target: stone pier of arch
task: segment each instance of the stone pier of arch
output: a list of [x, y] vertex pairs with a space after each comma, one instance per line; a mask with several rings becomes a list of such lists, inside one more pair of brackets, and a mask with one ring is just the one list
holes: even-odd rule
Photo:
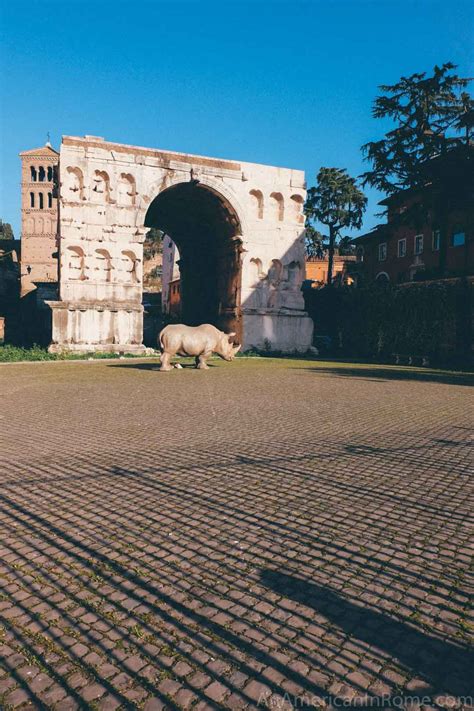
[[[196, 319], [212, 322], [227, 331], [234, 330], [244, 350], [268, 348], [285, 352], [306, 352], [311, 345], [313, 325], [304, 308], [301, 286], [304, 276], [304, 219], [305, 179], [302, 171], [112, 143], [95, 136], [78, 137], [64, 136], [61, 143], [59, 169], [59, 235], [60, 239], [59, 300], [49, 302], [53, 314], [52, 351], [140, 353], [144, 351], [142, 293], [143, 241], [150, 226], [159, 227], [180, 245], [183, 259], [182, 276], [185, 292], [183, 321], [191, 323]], [[215, 285], [215, 299], [208, 285]], [[199, 278], [194, 274], [199, 261]]]

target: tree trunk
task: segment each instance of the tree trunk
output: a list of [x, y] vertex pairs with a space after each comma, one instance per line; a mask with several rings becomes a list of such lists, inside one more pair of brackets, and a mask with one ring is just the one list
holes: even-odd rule
[[329, 225], [329, 240], [328, 261], [327, 284], [330, 287], [332, 283], [332, 279], [334, 256], [334, 252], [336, 232], [333, 226]]

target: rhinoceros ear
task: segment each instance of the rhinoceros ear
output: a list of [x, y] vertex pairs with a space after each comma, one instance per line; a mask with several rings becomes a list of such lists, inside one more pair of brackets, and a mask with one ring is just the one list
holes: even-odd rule
[[236, 336], [236, 332], [232, 332], [228, 334], [226, 334], [228, 338], [229, 343], [232, 343], [233, 338]]

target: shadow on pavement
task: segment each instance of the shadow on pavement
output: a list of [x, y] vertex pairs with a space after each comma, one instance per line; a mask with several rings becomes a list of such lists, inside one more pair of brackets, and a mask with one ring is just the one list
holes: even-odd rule
[[303, 369], [318, 374], [325, 374], [332, 375], [336, 377], [353, 378], [382, 382], [389, 380], [408, 380], [424, 382], [431, 382], [455, 385], [474, 386], [474, 373], [468, 373], [452, 371], [446, 371], [411, 369], [408, 367], [384, 366], [361, 366], [353, 367], [349, 364], [336, 364], [332, 367], [322, 366], [308, 367]]
[[432, 685], [434, 693], [443, 692], [458, 696], [470, 695], [469, 670], [472, 669], [473, 658], [468, 649], [433, 637], [401, 621], [377, 611], [356, 605], [330, 589], [276, 570], [263, 569], [260, 576], [262, 583], [273, 591], [313, 609], [341, 628], [348, 635], [384, 651], [421, 676]]

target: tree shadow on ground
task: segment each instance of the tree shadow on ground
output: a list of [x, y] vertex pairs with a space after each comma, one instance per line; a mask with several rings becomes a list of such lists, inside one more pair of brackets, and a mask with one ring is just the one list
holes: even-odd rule
[[385, 366], [352, 366], [344, 364], [340, 365], [336, 364], [333, 366], [317, 366], [304, 368], [304, 370], [318, 374], [332, 375], [336, 377], [353, 378], [375, 382], [384, 382], [388, 380], [403, 380], [425, 382], [431, 382], [454, 385], [470, 386], [474, 386], [474, 373], [447, 371], [412, 369], [408, 367]]
[[273, 591], [308, 607], [323, 615], [334, 624], [341, 628], [348, 635], [386, 652], [428, 682], [432, 686], [431, 693], [446, 693], [458, 696], [465, 696], [471, 694], [470, 675], [472, 669], [473, 657], [469, 649], [428, 635], [401, 621], [377, 611], [356, 605], [330, 589], [278, 570], [264, 569], [260, 573], [261, 583]]

